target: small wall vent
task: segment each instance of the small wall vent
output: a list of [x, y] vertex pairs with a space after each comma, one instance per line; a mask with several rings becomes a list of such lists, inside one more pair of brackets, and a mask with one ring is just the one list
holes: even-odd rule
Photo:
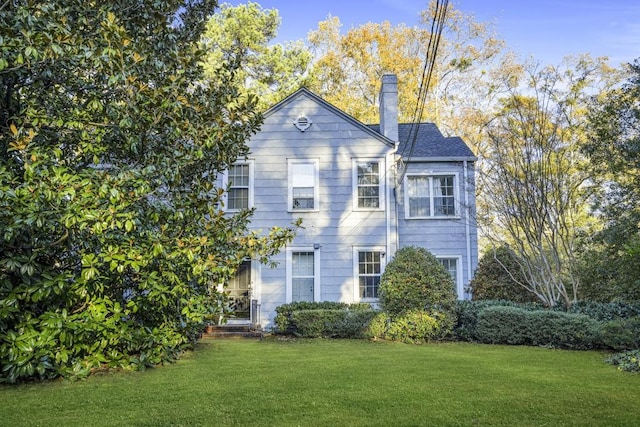
[[296, 128], [302, 132], [306, 131], [310, 126], [311, 126], [312, 122], [310, 119], [305, 116], [300, 116], [293, 123]]

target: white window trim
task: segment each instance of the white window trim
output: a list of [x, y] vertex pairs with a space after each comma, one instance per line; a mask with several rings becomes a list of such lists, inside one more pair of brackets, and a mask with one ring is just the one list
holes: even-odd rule
[[[463, 191], [459, 184], [459, 174], [456, 172], [437, 172], [433, 173], [407, 173], [403, 184], [404, 188], [403, 187], [404, 193], [405, 219], [460, 219], [460, 210], [459, 203], [461, 191]], [[408, 182], [410, 177], [427, 177], [431, 178], [436, 177], [440, 177], [443, 176], [454, 176], [454, 207], [455, 211], [454, 215], [449, 216], [445, 215], [415, 216], [410, 216], [410, 208], [409, 199]], [[435, 212], [434, 200], [434, 196], [430, 187], [430, 212]]]
[[[254, 206], [254, 179], [255, 161], [251, 159], [248, 160], [238, 161], [232, 165], [248, 165], [249, 167], [248, 209], [252, 209]], [[225, 170], [222, 174], [222, 182], [223, 188], [227, 189], [229, 182], [228, 170]], [[228, 192], [225, 192], [224, 197], [224, 210], [227, 212], [239, 212], [239, 209], [228, 209]]]
[[[319, 196], [319, 159], [287, 159], [288, 167], [288, 212], [318, 212], [320, 203]], [[293, 180], [292, 166], [295, 164], [308, 164], [310, 163], [314, 165], [314, 209], [293, 209], [293, 185], [292, 178]]]
[[354, 246], [352, 251], [353, 267], [353, 297], [354, 302], [364, 302], [377, 303], [379, 299], [377, 298], [361, 298], [359, 290], [359, 252], [381, 252], [380, 261], [380, 275], [382, 278], [386, 265], [386, 248], [383, 246]]
[[[352, 195], [353, 211], [382, 211], [385, 209], [386, 175], [386, 163], [384, 158], [352, 158]], [[364, 162], [378, 162], [379, 178], [379, 205], [377, 208], [363, 207], [358, 207], [358, 177], [357, 164]]]
[[320, 254], [320, 250], [316, 249], [312, 246], [303, 246], [297, 247], [287, 247], [286, 251], [285, 274], [285, 302], [290, 304], [293, 300], [292, 273], [292, 256], [294, 252], [314, 252], [314, 301], [321, 301], [321, 288], [320, 263], [321, 259]]
[[462, 268], [463, 257], [460, 255], [456, 255], [438, 254], [434, 255], [438, 260], [445, 259], [456, 259], [456, 280], [455, 287], [458, 300], [459, 299], [464, 299], [463, 273]]

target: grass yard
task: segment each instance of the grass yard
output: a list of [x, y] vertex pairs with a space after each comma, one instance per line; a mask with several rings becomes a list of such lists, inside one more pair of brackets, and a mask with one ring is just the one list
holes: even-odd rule
[[640, 426], [640, 376], [619, 371], [603, 362], [605, 355], [597, 352], [562, 351], [539, 348], [480, 345], [465, 343], [446, 343], [417, 346], [386, 342], [335, 340], [268, 341], [203, 340], [196, 351], [188, 354], [176, 364], [139, 373], [126, 372], [97, 375], [79, 382], [59, 381], [51, 383], [0, 387], [0, 426], [223, 426], [227, 425], [254, 426], [376, 425], [547, 426]]

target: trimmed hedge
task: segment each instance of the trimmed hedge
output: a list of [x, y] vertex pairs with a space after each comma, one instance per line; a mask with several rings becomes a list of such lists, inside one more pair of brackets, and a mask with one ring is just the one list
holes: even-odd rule
[[585, 315], [543, 310], [529, 311], [516, 307], [495, 306], [486, 308], [479, 313], [477, 325], [477, 334], [480, 341], [485, 343], [542, 346], [549, 346], [557, 348], [580, 349], [590, 349], [598, 346], [598, 340], [600, 323]]
[[475, 341], [479, 340], [477, 332], [477, 322], [479, 313], [488, 307], [502, 306], [515, 307], [530, 311], [543, 309], [543, 305], [539, 303], [519, 303], [511, 301], [501, 300], [485, 300], [481, 301], [458, 301], [456, 306], [457, 316], [457, 322], [454, 329], [454, 335], [457, 340], [464, 341]]
[[325, 301], [319, 302], [311, 302], [301, 301], [281, 305], [276, 308], [276, 315], [274, 322], [277, 328], [277, 332], [284, 334], [292, 334], [295, 332], [295, 328], [291, 320], [294, 312], [306, 310], [339, 310], [362, 311], [371, 310], [371, 305], [366, 303], [355, 303], [351, 304], [340, 302]]
[[371, 309], [367, 310], [323, 309], [317, 309], [313, 310], [304, 310], [291, 312], [290, 324], [296, 336], [308, 338], [364, 338], [368, 337], [368, 325], [377, 312]]

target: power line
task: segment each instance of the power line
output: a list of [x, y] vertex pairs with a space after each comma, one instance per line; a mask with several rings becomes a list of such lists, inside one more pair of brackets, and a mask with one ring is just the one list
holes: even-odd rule
[[436, 0], [435, 5], [434, 16], [432, 22], [422, 75], [419, 88], [417, 101], [410, 127], [407, 142], [404, 146], [400, 156], [403, 160], [408, 146], [410, 148], [403, 165], [398, 184], [401, 185], [406, 174], [407, 168], [406, 164], [413, 154], [418, 135], [420, 124], [425, 108], [428, 91], [432, 78], [436, 62], [438, 49], [446, 17], [448, 6], [448, 0], [441, 1]]

